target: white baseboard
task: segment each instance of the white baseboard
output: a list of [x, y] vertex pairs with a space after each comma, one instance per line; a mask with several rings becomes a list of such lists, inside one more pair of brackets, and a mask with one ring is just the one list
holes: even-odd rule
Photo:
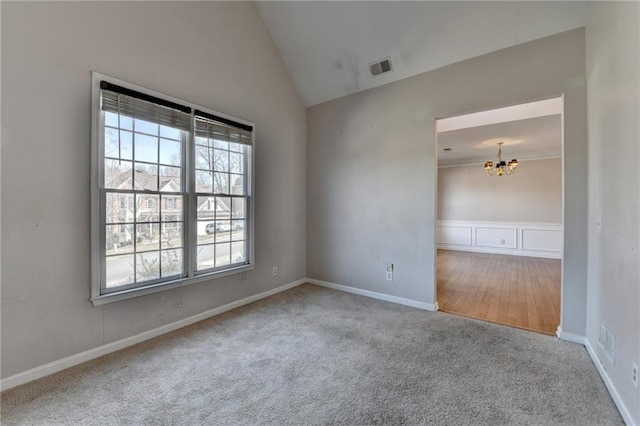
[[557, 335], [559, 339], [570, 342], [580, 344], [584, 346], [586, 346], [586, 342], [587, 340], [585, 336], [569, 333], [563, 332], [560, 326], [557, 327], [556, 335]]
[[556, 334], [562, 340], [580, 344], [584, 346], [603, 381], [605, 384], [608, 391], [627, 426], [637, 426], [626, 407], [622, 401], [614, 385], [596, 354], [587, 337], [575, 334], [563, 332], [559, 325]]
[[585, 337], [585, 347], [604, 383], [621, 415], [627, 426], [637, 426], [627, 408], [620, 397], [618, 392], [592, 347], [589, 340]]
[[122, 349], [209, 318], [256, 301], [306, 283], [308, 279], [304, 278], [276, 288], [232, 302], [227, 304], [175, 322], [114, 342], [110, 343], [48, 363], [17, 374], [6, 378], [0, 381], [0, 390], [3, 391], [52, 374], [79, 364]]
[[381, 293], [371, 291], [349, 286], [308, 278], [307, 282], [317, 285], [333, 289], [381, 300], [429, 311], [437, 311], [438, 309], [437, 304], [431, 304]]
[[471, 252], [518, 256], [544, 258], [557, 259], [562, 259], [562, 253], [534, 250], [526, 250], [504, 249], [488, 247], [470, 246], [451, 244], [438, 243], [436, 248], [447, 250]]

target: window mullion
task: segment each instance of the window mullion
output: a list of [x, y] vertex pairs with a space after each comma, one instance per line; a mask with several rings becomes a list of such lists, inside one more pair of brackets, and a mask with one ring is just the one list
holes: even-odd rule
[[183, 210], [185, 233], [184, 253], [187, 270], [187, 277], [192, 277], [195, 275], [197, 251], [197, 197], [195, 194], [195, 119], [192, 112], [191, 118], [189, 134], [185, 136], [183, 152], [183, 174], [186, 179], [183, 179], [184, 190], [186, 191], [186, 209]]

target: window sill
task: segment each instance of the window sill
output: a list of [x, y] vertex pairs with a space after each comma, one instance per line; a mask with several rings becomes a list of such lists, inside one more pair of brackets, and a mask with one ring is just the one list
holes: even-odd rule
[[98, 306], [151, 294], [189, 285], [203, 282], [255, 269], [255, 264], [248, 264], [229, 269], [222, 271], [194, 276], [195, 277], [184, 278], [173, 281], [155, 284], [139, 288], [125, 290], [92, 297], [89, 299], [94, 306]]

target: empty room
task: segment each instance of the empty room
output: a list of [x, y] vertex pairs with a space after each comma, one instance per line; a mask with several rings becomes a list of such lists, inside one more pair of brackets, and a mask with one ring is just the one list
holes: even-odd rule
[[[2, 425], [109, 424], [257, 425], [486, 424], [640, 425], [640, 276], [638, 248], [640, 241], [640, 143], [640, 3], [611, 1], [523, 2], [434, 2], [2, 1], [0, 5], [0, 408]], [[440, 283], [443, 267], [439, 253], [515, 257], [521, 270], [493, 266], [475, 276], [459, 261], [449, 262], [447, 276], [462, 276], [471, 302], [486, 299], [477, 289], [498, 279], [528, 301], [513, 304], [526, 313], [527, 325], [502, 323], [517, 311], [488, 304], [496, 319], [454, 312]], [[446, 155], [456, 155], [465, 143], [453, 143], [445, 155], [446, 136], [485, 126], [441, 130], [445, 120], [557, 99], [562, 111], [524, 118], [520, 132], [478, 135], [479, 153], [445, 167]], [[532, 154], [525, 136], [542, 132], [554, 120], [553, 152]], [[550, 304], [524, 289], [546, 281], [533, 273], [536, 268], [554, 274]], [[493, 204], [493, 191], [482, 184], [500, 185], [508, 197]], [[467, 197], [450, 197], [463, 180], [471, 188]], [[547, 327], [532, 333], [530, 324]]]

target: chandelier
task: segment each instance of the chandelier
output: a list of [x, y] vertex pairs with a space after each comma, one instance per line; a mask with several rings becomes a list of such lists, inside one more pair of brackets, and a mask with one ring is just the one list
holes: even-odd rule
[[516, 170], [518, 163], [517, 159], [513, 159], [507, 163], [502, 160], [502, 146], [505, 142], [498, 142], [499, 147], [497, 157], [498, 161], [496, 162], [495, 167], [493, 161], [488, 161], [484, 164], [484, 168], [488, 176], [492, 176], [496, 175], [500, 177], [504, 175], [509, 175], [513, 174]]

